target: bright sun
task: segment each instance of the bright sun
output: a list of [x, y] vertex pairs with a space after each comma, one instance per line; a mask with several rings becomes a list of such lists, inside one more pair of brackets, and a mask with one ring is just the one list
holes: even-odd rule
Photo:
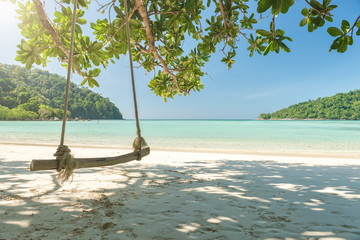
[[[0, 50], [3, 54], [5, 53], [3, 52], [10, 51], [14, 52], [14, 48], [9, 47], [15, 44], [14, 43], [18, 44], [20, 41], [20, 30], [17, 25], [20, 21], [16, 18], [17, 14], [14, 10], [18, 8], [16, 4], [13, 4], [9, 2], [8, 1], [4, 2], [0, 0], [0, 30], [2, 37], [0, 39], [0, 43], [4, 48]], [[3, 36], [6, 36], [5, 39]]]
[[6, 2], [0, 1], [0, 17], [1, 25], [14, 25], [12, 24], [8, 24], [14, 22], [18, 19], [16, 19], [16, 14], [15, 10], [17, 6], [7, 1]]
[[16, 14], [15, 10], [18, 6], [9, 2], [5, 2], [0, 0], [0, 31], [1, 35], [0, 40], [0, 51], [1, 53], [0, 62], [13, 63], [14, 61], [17, 49], [16, 45], [20, 43], [21, 36], [20, 31], [17, 25], [20, 21], [16, 18], [17, 12]]

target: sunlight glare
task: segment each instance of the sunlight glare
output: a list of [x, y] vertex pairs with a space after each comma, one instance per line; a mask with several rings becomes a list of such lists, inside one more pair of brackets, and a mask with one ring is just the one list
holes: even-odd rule
[[[3, 23], [8, 23], [12, 22], [17, 21], [15, 9], [16, 9], [16, 5], [9, 2], [2, 2], [1, 0], [0, 5], [0, 21]], [[10, 24], [0, 24], [3, 25], [7, 26]]]

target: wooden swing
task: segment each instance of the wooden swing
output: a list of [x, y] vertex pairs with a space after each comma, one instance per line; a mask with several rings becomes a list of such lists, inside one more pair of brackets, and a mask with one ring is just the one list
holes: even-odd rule
[[133, 144], [133, 152], [123, 155], [111, 157], [85, 158], [79, 158], [75, 159], [70, 153], [70, 149], [64, 145], [64, 139], [67, 113], [70, 79], [72, 67], [74, 38], [76, 13], [77, 9], [77, 0], [74, 1], [71, 36], [70, 48], [70, 52], [67, 75], [67, 82], [65, 94], [65, 99], [63, 121], [62, 126], [61, 141], [56, 153], [54, 155], [57, 159], [47, 159], [39, 160], [35, 159], [31, 161], [30, 169], [31, 171], [46, 170], [52, 170], [56, 169], [59, 173], [58, 177], [62, 183], [63, 182], [69, 179], [75, 169], [80, 168], [88, 168], [113, 165], [127, 162], [135, 160], [141, 160], [142, 157], [150, 154], [150, 150], [145, 141], [141, 136], [137, 106], [132, 59], [128, 17], [127, 0], [124, 1], [125, 9], [125, 16], [127, 35], [130, 65], [132, 86], [137, 132], [137, 136]]

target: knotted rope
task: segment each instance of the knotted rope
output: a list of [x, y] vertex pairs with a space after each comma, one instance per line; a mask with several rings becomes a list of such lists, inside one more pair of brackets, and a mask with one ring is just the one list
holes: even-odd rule
[[70, 154], [71, 150], [66, 146], [64, 144], [65, 131], [67, 116], [68, 100], [70, 81], [72, 67], [73, 55], [74, 38], [75, 32], [75, 27], [77, 7], [77, 0], [74, 0], [73, 14], [72, 19], [72, 25], [71, 34], [70, 49], [67, 76], [67, 82], [65, 94], [64, 111], [62, 124], [61, 141], [56, 153], [54, 155], [59, 162], [58, 169], [57, 168], [58, 173], [57, 178], [60, 183], [67, 181], [72, 175], [78, 164], [76, 159]]
[[75, 169], [78, 168], [78, 161], [70, 154], [71, 150], [65, 145], [60, 145], [57, 150], [57, 151], [54, 155], [58, 161], [59, 163], [57, 171], [59, 172], [57, 176], [57, 179], [61, 184], [66, 181], [72, 176]]
[[140, 152], [142, 148], [148, 147], [148, 146], [144, 138], [142, 137], [136, 137], [133, 143], [133, 148], [134, 152], [139, 152], [138, 159], [139, 160], [141, 160], [142, 156], [141, 157], [141, 152]]
[[133, 69], [132, 54], [131, 50], [130, 33], [128, 15], [128, 11], [127, 0], [124, 0], [125, 12], [125, 17], [126, 27], [127, 37], [129, 56], [131, 74], [132, 86], [133, 93], [134, 107], [136, 123], [137, 132], [137, 136], [134, 141], [133, 144], [133, 148], [134, 152], [138, 152], [138, 160], [141, 160], [142, 156], [141, 155], [141, 150], [142, 148], [147, 147], [146, 141], [144, 139], [141, 135], [141, 131], [139, 121], [138, 111], [136, 94], [135, 87], [134, 73]]

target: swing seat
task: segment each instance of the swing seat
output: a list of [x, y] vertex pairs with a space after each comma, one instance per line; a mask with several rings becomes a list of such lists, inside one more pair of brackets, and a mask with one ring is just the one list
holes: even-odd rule
[[[129, 162], [135, 160], [139, 160], [139, 156], [143, 157], [150, 154], [150, 149], [151, 148], [147, 147], [137, 151], [122, 155], [111, 157], [86, 158], [76, 158], [78, 164], [78, 168], [89, 168], [107, 166], [119, 164]], [[58, 170], [59, 161], [55, 159], [45, 159], [41, 160], [37, 159], [33, 159], [30, 165], [30, 171], [49, 170]]]

